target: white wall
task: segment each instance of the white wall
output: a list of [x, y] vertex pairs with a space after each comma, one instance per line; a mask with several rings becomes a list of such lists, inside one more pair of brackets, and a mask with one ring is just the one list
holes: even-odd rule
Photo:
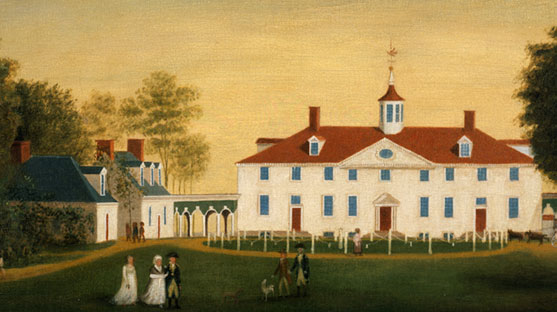
[[96, 209], [96, 219], [95, 232], [96, 242], [101, 242], [106, 241], [106, 215], [109, 214], [109, 236], [108, 240], [117, 240], [118, 212], [118, 203], [98, 203]]
[[[145, 235], [147, 239], [158, 238], [158, 216], [160, 216], [160, 238], [174, 237], [173, 227], [174, 225], [174, 202], [171, 198], [165, 199], [144, 197], [141, 204], [141, 219], [145, 224]], [[166, 225], [164, 222], [164, 208], [166, 205]], [[149, 224], [149, 207], [151, 207], [151, 224]]]
[[[353, 231], [357, 226], [365, 233], [376, 227], [376, 209], [373, 203], [381, 194], [388, 193], [400, 201], [400, 205], [397, 209], [393, 229], [413, 236], [423, 231], [429, 231], [435, 236], [441, 236], [443, 232], [448, 231], [458, 234], [474, 230], [475, 197], [487, 197], [487, 229], [500, 230], [509, 228], [518, 231], [537, 230], [541, 228], [540, 206], [541, 202], [541, 177], [532, 165], [515, 165], [520, 168], [520, 181], [509, 181], [509, 168], [514, 165], [492, 166], [471, 166], [465, 165], [455, 166], [455, 181], [445, 181], [444, 166], [435, 165], [430, 171], [430, 182], [419, 182], [419, 168], [409, 168], [391, 169], [391, 182], [380, 181], [380, 168], [358, 168], [358, 181], [348, 181], [348, 170], [334, 167], [334, 181], [324, 181], [323, 166], [310, 166], [302, 167], [302, 181], [290, 181], [291, 165], [269, 166], [269, 181], [259, 181], [259, 165], [238, 165], [238, 192], [241, 196], [238, 201], [238, 230], [285, 230], [290, 228], [290, 195], [301, 195], [302, 207], [302, 230], [317, 234], [342, 228], [346, 231]], [[334, 217], [324, 217], [322, 211], [322, 195], [334, 195]], [[519, 197], [519, 217], [515, 219], [508, 219], [508, 197]], [[260, 194], [269, 195], [269, 216], [259, 216], [258, 200]], [[358, 217], [348, 217], [348, 195], [358, 195]], [[425, 218], [419, 216], [420, 211], [419, 200], [420, 196], [429, 196], [429, 217]], [[444, 218], [444, 197], [454, 197], [453, 218]], [[484, 182], [477, 181], [477, 167], [488, 167], [488, 180]]]

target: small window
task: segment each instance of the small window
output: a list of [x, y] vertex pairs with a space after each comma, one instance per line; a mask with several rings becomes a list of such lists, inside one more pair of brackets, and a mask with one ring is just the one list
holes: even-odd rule
[[429, 213], [429, 197], [421, 197], [420, 200], [420, 217], [428, 217]]
[[380, 106], [380, 120], [382, 124], [384, 121], [384, 106], [382, 103]]
[[429, 233], [425, 233], [421, 232], [422, 233], [419, 233], [418, 237], [423, 240], [425, 237], [425, 239], [429, 239]]
[[300, 205], [301, 203], [301, 196], [297, 195], [292, 195], [291, 198], [291, 204], [294, 205]]
[[445, 173], [446, 181], [454, 181], [454, 168], [445, 168]]
[[101, 190], [100, 194], [101, 196], [105, 196], [105, 175], [103, 174], [101, 174]]
[[165, 226], [167, 222], [166, 220], [167, 218], [166, 214], [167, 216], [167, 211], [166, 206], [164, 206], [163, 211], [163, 222]]
[[144, 186], [144, 169], [142, 166], [140, 169], [140, 185], [143, 186]]
[[325, 167], [324, 170], [324, 179], [330, 181], [328, 180], [332, 181], [333, 179], [333, 167]]
[[323, 236], [326, 238], [334, 238], [334, 232], [330, 231], [326, 232], [323, 232]]
[[400, 109], [399, 104], [396, 104], [395, 109], [395, 121], [398, 122], [399, 122], [400, 118]]
[[301, 167], [292, 167], [292, 174], [291, 176], [292, 180], [297, 181], [301, 180]]
[[161, 178], [161, 170], [159, 167], [158, 172], [158, 184], [161, 185], [162, 185]]
[[310, 145], [310, 154], [314, 156], [319, 154], [319, 143], [317, 142], [311, 142]]
[[152, 224], [152, 208], [153, 207], [149, 206], [148, 213], [148, 223], [150, 227]]
[[480, 197], [476, 198], [476, 205], [479, 206], [485, 206], [487, 205], [487, 201], [486, 197]]
[[150, 180], [150, 184], [153, 185], [154, 183], [154, 168], [150, 168], [150, 174], [151, 172]]
[[382, 169], [380, 172], [380, 180], [383, 181], [390, 181], [391, 177], [390, 172], [390, 170], [386, 169]]
[[349, 196], [348, 199], [348, 215], [351, 216], [357, 216], [357, 196]]
[[453, 216], [453, 198], [451, 197], [446, 197], [445, 200], [445, 210], [444, 212], [445, 218], [452, 218]]
[[392, 150], [388, 149], [383, 149], [379, 152], [379, 156], [384, 159], [388, 159], [392, 157], [393, 155], [393, 154]]
[[420, 181], [429, 181], [429, 170], [420, 170]]
[[404, 117], [403, 109], [404, 105], [403, 104], [399, 105], [401, 106], [401, 116], [400, 121], [403, 122], [403, 115]]
[[478, 168], [477, 171], [477, 177], [478, 181], [486, 181], [487, 179], [487, 168]]
[[333, 216], [333, 196], [324, 196], [323, 205], [323, 212], [324, 216]]
[[269, 167], [260, 167], [260, 180], [269, 180]]
[[509, 198], [509, 203], [508, 201], [509, 209], [509, 218], [518, 218], [519, 214], [519, 199], [517, 198]]
[[470, 157], [470, 144], [468, 143], [461, 143], [460, 146], [460, 157]]
[[267, 195], [260, 195], [259, 206], [260, 215], [269, 215], [269, 196]]
[[389, 104], [387, 106], [387, 122], [392, 122], [393, 120], [393, 105]]
[[510, 177], [510, 181], [518, 181], [519, 179], [519, 168], [515, 167], [511, 167], [513, 168], [510, 168], [509, 177]]
[[356, 181], [357, 179], [357, 169], [349, 169], [349, 180], [352, 181]]
[[450, 233], [444, 232], [443, 235], [444, 240], [454, 240], [454, 233]]

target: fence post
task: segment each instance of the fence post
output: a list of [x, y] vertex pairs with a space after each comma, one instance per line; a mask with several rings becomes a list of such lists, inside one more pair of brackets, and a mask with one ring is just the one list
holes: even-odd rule
[[490, 251], [491, 249], [492, 241], [491, 232], [490, 230], [487, 231], [488, 237], [488, 247]]
[[448, 243], [451, 243], [451, 232], [448, 232], [447, 235], [448, 239]]
[[241, 235], [239, 231], [238, 230], [237, 237], [237, 251], [240, 251], [241, 240], [240, 238], [241, 236], [239, 235]]
[[498, 243], [500, 239], [500, 235], [501, 231], [496, 231], [495, 234], [495, 242], [496, 242]]
[[465, 242], [468, 242], [468, 231], [466, 231], [465, 234]]
[[224, 246], [224, 233], [221, 232], [221, 250]]
[[339, 242], [338, 248], [342, 250], [343, 246], [343, 242], [344, 238], [342, 234], [342, 229], [339, 229], [339, 239], [338, 244]]
[[312, 233], [311, 249], [311, 254], [314, 254], [315, 250], [315, 235], [313, 234]]
[[505, 242], [505, 244], [508, 244], [508, 230], [504, 232]]
[[392, 245], [391, 246], [392, 238], [392, 229], [389, 229], [388, 234], [388, 255], [391, 255], [391, 251]]
[[293, 229], [292, 234], [292, 240], [295, 241], [296, 241], [296, 231], [297, 230]]
[[210, 241], [211, 243], [210, 238], [210, 233], [207, 233], [207, 246], [210, 247]]
[[500, 240], [501, 249], [505, 248], [504, 247], [503, 232], [504, 231], [500, 231], [500, 237], [501, 235]]
[[227, 232], [227, 241], [230, 242], [230, 236], [231, 236], [230, 232]]
[[407, 244], [408, 240], [407, 234], [405, 232], [405, 244]]
[[428, 232], [429, 243], [428, 254], [430, 254], [431, 256], [432, 252], [432, 237], [430, 233]]
[[426, 239], [426, 232], [423, 232], [422, 235], [423, 236], [422, 239], [424, 243]]
[[244, 234], [243, 232], [244, 236], [245, 237], [243, 237], [245, 241], [247, 237], [247, 231], [244, 230]]
[[484, 243], [486, 242], [486, 231], [485, 228], [483, 232], [482, 243]]
[[344, 235], [344, 254], [347, 254], [348, 240], [348, 232], [345, 232]]
[[477, 251], [476, 250], [476, 237], [477, 233], [474, 231], [472, 232], [473, 238], [472, 237], [473, 245], [473, 252]]
[[373, 242], [374, 238], [374, 232], [372, 229], [370, 232], [370, 242]]
[[290, 247], [289, 238], [289, 232], [287, 229], [286, 234], [286, 252], [289, 253], [289, 245]]
[[274, 232], [275, 231], [271, 230], [270, 238], [272, 242], [274, 238]]
[[266, 231], [263, 232], [264, 234], [263, 233], [264, 237], [264, 252], [267, 252], [267, 234], [266, 236], [267, 232]]

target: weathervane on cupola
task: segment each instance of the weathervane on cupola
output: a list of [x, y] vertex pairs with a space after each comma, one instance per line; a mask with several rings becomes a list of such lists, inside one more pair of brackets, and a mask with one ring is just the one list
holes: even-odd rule
[[394, 48], [391, 41], [389, 50], [387, 52], [390, 58], [388, 61], [390, 64], [389, 68], [390, 74], [389, 78], [388, 89], [384, 96], [379, 99], [380, 111], [380, 121], [379, 128], [386, 134], [398, 134], [404, 127], [403, 123], [404, 113], [404, 98], [398, 95], [395, 89], [394, 80], [393, 65], [395, 61], [394, 57], [398, 54], [397, 48]]

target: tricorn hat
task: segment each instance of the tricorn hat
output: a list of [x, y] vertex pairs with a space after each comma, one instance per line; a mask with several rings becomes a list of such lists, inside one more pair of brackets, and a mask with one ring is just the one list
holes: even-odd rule
[[303, 243], [299, 243], [295, 245], [295, 248], [305, 248], [304, 244]]
[[171, 252], [166, 255], [169, 259], [171, 257], [178, 258], [179, 258], [178, 254], [175, 252], [173, 251]]

